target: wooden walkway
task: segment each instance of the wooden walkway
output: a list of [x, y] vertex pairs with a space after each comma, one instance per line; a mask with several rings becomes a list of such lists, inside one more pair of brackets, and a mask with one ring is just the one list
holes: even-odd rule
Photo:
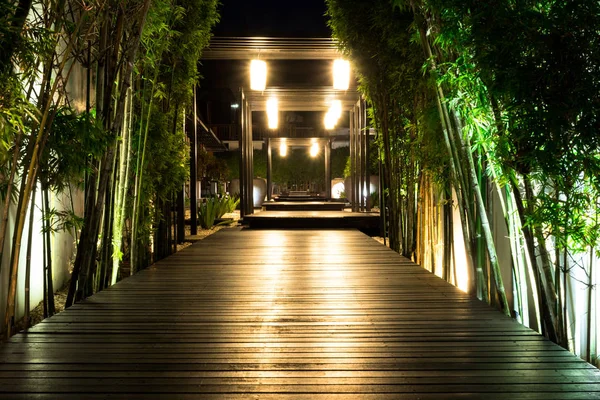
[[159, 399], [174, 400], [217, 399], [306, 400], [391, 399], [600, 399], [600, 371], [403, 258], [355, 230], [292, 231], [224, 229], [148, 269], [46, 321], [0, 347], [0, 399]]

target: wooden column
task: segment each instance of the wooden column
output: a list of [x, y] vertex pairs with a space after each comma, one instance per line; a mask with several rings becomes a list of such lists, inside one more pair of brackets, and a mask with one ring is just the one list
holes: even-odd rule
[[354, 181], [353, 185], [354, 199], [355, 199], [354, 204], [355, 204], [354, 211], [359, 213], [360, 209], [361, 198], [360, 187], [360, 165], [359, 158], [360, 160], [359, 147], [359, 134], [360, 128], [358, 114], [359, 116], [359, 109], [355, 104], [353, 113], [354, 115], [354, 120], [353, 127], [354, 139], [353, 143], [354, 151], [354, 161], [353, 165], [354, 171]]
[[196, 86], [194, 86], [193, 93], [193, 105], [194, 109], [192, 114], [193, 118], [193, 128], [190, 137], [190, 202], [191, 224], [191, 235], [197, 235], [197, 228], [198, 224], [197, 217], [197, 179], [198, 181], [197, 172], [197, 135], [198, 131], [197, 116], [197, 107]]
[[379, 162], [378, 160], [379, 172], [379, 198], [380, 220], [380, 231], [383, 238], [384, 245], [386, 245], [387, 224], [386, 217], [386, 205], [385, 207], [386, 202], [384, 189], [383, 166], [382, 167], [381, 155], [378, 149], [378, 154]]
[[254, 213], [254, 198], [253, 181], [254, 177], [253, 166], [253, 147], [252, 118], [251, 109], [247, 101], [245, 101], [246, 119], [246, 129], [247, 151], [247, 167], [246, 165], [248, 181], [247, 182], [248, 186], [247, 190], [248, 194], [248, 200], [246, 214], [249, 215]]
[[253, 214], [254, 210], [253, 205], [253, 154], [251, 110], [244, 94], [243, 89], [240, 90], [240, 115], [239, 119], [240, 131], [240, 195], [241, 193], [240, 208], [241, 216]]
[[238, 121], [238, 130], [239, 152], [240, 167], [239, 168], [240, 190], [240, 215], [242, 219], [246, 214], [247, 206], [246, 208], [247, 196], [247, 177], [246, 173], [247, 157], [246, 135], [245, 126], [245, 118], [246, 114], [245, 107], [245, 98], [243, 88], [240, 88], [239, 98]]
[[349, 137], [350, 177], [350, 188], [345, 188], [346, 192], [351, 194], [352, 201], [351, 202], [351, 209], [354, 213], [356, 210], [356, 197], [355, 193], [356, 185], [355, 178], [356, 180], [355, 159], [356, 155], [355, 154], [355, 108], [354, 106], [350, 113], [349, 126]]
[[272, 182], [272, 143], [271, 138], [268, 138], [267, 141], [267, 199], [268, 201], [272, 200], [273, 183]]
[[371, 211], [370, 190], [370, 155], [369, 148], [370, 150], [369, 142], [370, 138], [369, 131], [367, 123], [367, 115], [366, 102], [363, 100], [361, 100], [362, 108], [362, 126], [364, 141], [364, 150], [363, 154], [364, 164], [364, 171], [366, 192], [365, 209], [367, 212]]
[[324, 147], [325, 147], [324, 151], [325, 167], [325, 186], [326, 190], [325, 195], [328, 200], [330, 200], [332, 191], [331, 184], [331, 178], [332, 180], [331, 171], [331, 139], [326, 139]]
[[359, 211], [364, 211], [365, 209], [364, 204], [365, 200], [364, 185], [364, 174], [363, 161], [364, 157], [363, 148], [363, 140], [364, 132], [362, 128], [362, 105], [360, 99], [357, 103], [357, 117], [356, 115], [357, 122], [356, 126], [357, 136], [357, 141], [356, 141], [358, 157], [357, 158], [358, 186]]

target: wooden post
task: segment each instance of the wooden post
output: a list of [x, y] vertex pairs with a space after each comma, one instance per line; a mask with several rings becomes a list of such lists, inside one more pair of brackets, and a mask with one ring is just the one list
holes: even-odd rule
[[360, 129], [358, 116], [359, 110], [355, 104], [353, 113], [354, 117], [354, 122], [353, 127], [354, 139], [353, 143], [354, 147], [354, 161], [353, 165], [354, 171], [354, 181], [353, 186], [354, 198], [354, 202], [355, 206], [353, 211], [358, 212], [360, 211], [360, 204], [361, 200], [360, 195], [360, 171], [359, 167], [360, 165], [359, 161], [360, 157], [359, 150], [359, 129]]
[[365, 210], [364, 176], [363, 160], [364, 158], [363, 145], [363, 141], [364, 132], [362, 128], [363, 126], [362, 119], [363, 121], [362, 112], [362, 104], [360, 100], [357, 103], [357, 117], [356, 115], [357, 122], [356, 126], [357, 136], [357, 143], [356, 143], [358, 150], [357, 164], [358, 178], [358, 187], [359, 211], [362, 212]]
[[247, 175], [247, 207], [246, 214], [249, 215], [254, 213], [253, 190], [253, 181], [254, 177], [253, 168], [253, 140], [251, 110], [246, 99], [245, 102], [245, 112], [246, 110], [245, 122], [247, 146], [247, 163], [246, 167]]
[[325, 167], [325, 189], [326, 187], [325, 195], [327, 200], [331, 200], [332, 195], [331, 180], [332, 179], [331, 172], [331, 139], [326, 139], [324, 147], [325, 147], [324, 151]]
[[345, 188], [346, 193], [351, 193], [352, 200], [351, 203], [351, 208], [352, 212], [356, 212], [356, 201], [355, 190], [356, 186], [355, 177], [356, 179], [355, 172], [355, 148], [354, 144], [355, 140], [355, 130], [354, 126], [355, 120], [355, 106], [350, 113], [349, 126], [349, 136], [350, 168], [350, 188]]
[[198, 180], [197, 173], [197, 107], [196, 86], [194, 86], [193, 95], [193, 117], [194, 121], [193, 125], [193, 129], [190, 135], [190, 202], [191, 224], [191, 235], [197, 235], [197, 178]]
[[379, 205], [380, 213], [381, 235], [383, 237], [384, 247], [386, 244], [387, 225], [386, 216], [386, 210], [385, 201], [386, 203], [384, 188], [383, 168], [381, 160], [381, 156], [378, 149], [379, 179]]
[[246, 208], [247, 196], [247, 177], [246, 173], [247, 157], [246, 134], [244, 125], [245, 123], [245, 100], [243, 88], [240, 88], [239, 98], [238, 121], [238, 134], [240, 165], [239, 171], [240, 187], [240, 217], [243, 218], [246, 214], [247, 206]]
[[271, 138], [267, 138], [267, 200], [270, 201], [272, 200], [273, 183], [272, 182], [272, 142]]

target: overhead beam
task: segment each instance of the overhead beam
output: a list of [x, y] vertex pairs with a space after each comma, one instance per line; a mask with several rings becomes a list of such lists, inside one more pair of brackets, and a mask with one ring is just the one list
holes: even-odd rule
[[252, 111], [266, 111], [266, 101], [272, 97], [276, 97], [278, 101], [278, 109], [281, 111], [325, 111], [329, 109], [333, 100], [340, 100], [342, 105], [342, 111], [350, 111], [360, 98], [360, 94], [354, 89], [350, 89], [342, 92], [329, 87], [316, 86], [312, 87], [292, 88], [274, 87], [268, 88], [263, 92], [259, 92], [246, 90], [248, 102], [251, 107]]
[[315, 142], [322, 146], [326, 145], [331, 138], [316, 137], [304, 138], [282, 138], [274, 137], [267, 139], [271, 142], [271, 146], [276, 147], [283, 143], [284, 143], [289, 147], [309, 147]]
[[210, 42], [209, 46], [203, 52], [202, 58], [206, 60], [247, 60], [257, 58], [268, 60], [276, 60], [280, 59], [291, 60], [329, 60], [342, 57], [338, 50], [338, 42], [330, 38], [281, 38], [259, 37], [213, 37]]

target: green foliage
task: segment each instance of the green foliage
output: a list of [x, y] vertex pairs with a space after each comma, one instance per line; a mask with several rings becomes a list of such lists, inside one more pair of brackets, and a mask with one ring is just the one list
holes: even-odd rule
[[379, 193], [377, 192], [371, 192], [369, 196], [370, 196], [370, 201], [371, 207], [379, 207]]
[[84, 219], [76, 214], [73, 210], [69, 210], [61, 211], [53, 208], [46, 211], [43, 217], [46, 222], [42, 231], [45, 233], [52, 233], [64, 231], [67, 232], [79, 231], [84, 226]]
[[92, 114], [83, 113], [77, 114], [72, 108], [62, 107], [57, 110], [50, 129], [50, 133], [42, 155], [39, 176], [44, 185], [60, 192], [69, 184], [78, 185], [82, 184], [85, 172], [89, 170], [90, 160], [100, 160], [113, 138], [103, 129], [102, 123], [95, 119]]
[[227, 176], [224, 178], [227, 180], [235, 179], [239, 179], [239, 151], [225, 151], [227, 152], [222, 152], [214, 154], [215, 158], [225, 163], [227, 170]]
[[[145, 156], [142, 164], [143, 176], [140, 193], [141, 201], [140, 219], [137, 227], [141, 243], [146, 241], [161, 217], [159, 210], [152, 207], [159, 200], [166, 202], [170, 201], [174, 192], [180, 189], [189, 176], [189, 149], [185, 139], [182, 121], [190, 107], [193, 89], [198, 81], [198, 65], [202, 50], [207, 46], [211, 36], [211, 30], [219, 18], [217, 10], [218, 0], [159, 0], [152, 3], [142, 37], [142, 47], [137, 63], [139, 81], [135, 111], [137, 116], [136, 123], [140, 134], [133, 138], [133, 148], [138, 149], [136, 156], [139, 158], [145, 148]], [[147, 128], [148, 132], [147, 141], [144, 142], [143, 132]]]
[[[349, 147], [339, 147], [337, 148], [332, 148], [330, 156], [331, 168], [331, 174], [332, 178], [346, 177], [345, 172], [347, 161], [349, 157]], [[377, 154], [375, 153], [371, 152], [371, 154]]]
[[206, 177], [214, 181], [223, 181], [229, 178], [230, 173], [228, 164], [225, 159], [217, 157], [213, 154], [203, 149], [199, 149], [197, 156], [197, 173], [199, 178]]
[[182, 187], [189, 175], [188, 157], [189, 153], [189, 148], [185, 141], [185, 135], [182, 128], [178, 128], [175, 132], [171, 131], [173, 123], [174, 112], [162, 113], [160, 106], [155, 105], [150, 121], [148, 140], [147, 157], [144, 174], [144, 185], [146, 193], [151, 193], [165, 200], [169, 200], [172, 193]]
[[[421, 72], [425, 60], [421, 46], [415, 44], [411, 34], [412, 14], [395, 7], [388, 1], [367, 2], [356, 0], [327, 0], [329, 25], [340, 42], [342, 51], [351, 58], [359, 80], [359, 89], [364, 95], [370, 105], [368, 113], [378, 135], [371, 153], [371, 174], [379, 174], [376, 154], [380, 153], [386, 187], [390, 194], [387, 198], [392, 213], [391, 220], [406, 221], [411, 219], [400, 214], [411, 213], [418, 173], [423, 169], [427, 169], [428, 165], [422, 162], [427, 159], [420, 155], [433, 153], [424, 147], [429, 141], [423, 140], [423, 135], [433, 130], [439, 130], [439, 123], [429, 124], [429, 119], [420, 117], [431, 108], [435, 97], [427, 75]], [[406, 232], [414, 230], [413, 226], [399, 228], [397, 224], [390, 224], [390, 242], [392, 247], [410, 257], [414, 248], [409, 235], [400, 236], [398, 228]], [[447, 175], [447, 171], [436, 167], [431, 172]], [[440, 160], [445, 157], [436, 154]], [[346, 167], [345, 176], [350, 171]], [[376, 151], [377, 145], [381, 151]]]
[[343, 172], [343, 178], [347, 178], [351, 176], [351, 172], [352, 170], [351, 165], [351, 161], [349, 155], [346, 159], [346, 161]]
[[[332, 176], [335, 177], [349, 178], [351, 174], [351, 169], [349, 153], [349, 148], [344, 147], [336, 150], [343, 150], [342, 154], [332, 151]], [[378, 145], [377, 141], [374, 140], [369, 142], [369, 173], [371, 176], [375, 176], [379, 175], [379, 160]], [[339, 161], [334, 160], [336, 155], [338, 157]]]
[[[215, 224], [215, 220], [221, 218], [224, 214], [233, 212], [239, 204], [240, 199], [229, 196], [224, 196], [222, 197], [214, 196], [203, 200], [198, 207], [198, 221], [203, 229], [211, 229]], [[219, 224], [227, 223], [231, 221], [223, 221]]]
[[577, 252], [598, 244], [596, 216], [598, 212], [597, 199], [600, 193], [597, 176], [600, 170], [600, 136], [596, 133], [600, 116], [600, 55], [598, 51], [600, 40], [597, 29], [600, 23], [600, 2], [563, 2], [551, 0], [531, 2], [497, 2], [428, 0], [422, 6], [440, 19], [436, 40], [448, 61], [440, 66], [439, 77], [452, 97], [450, 105], [459, 112], [465, 122], [465, 133], [471, 137], [475, 146], [485, 151], [490, 173], [504, 183], [517, 179], [518, 173], [540, 183], [534, 203], [529, 206], [528, 223], [550, 233], [559, 247]]
[[310, 156], [308, 147], [304, 148], [290, 149], [285, 157], [281, 157], [278, 152], [273, 152], [273, 181], [281, 185], [285, 185], [289, 187], [293, 185], [301, 185], [307, 183], [312, 183], [316, 185], [323, 186], [325, 173], [324, 164], [324, 156], [322, 151], [315, 157]]
[[[272, 155], [273, 167], [272, 165], [273, 181], [280, 184], [289, 184], [310, 182], [323, 185], [324, 181], [324, 157], [321, 152], [317, 157], [310, 157], [307, 149], [297, 149], [293, 151], [289, 151], [287, 157], [280, 157], [278, 151], [273, 151]], [[215, 153], [214, 157], [224, 162], [227, 167], [227, 173], [226, 177], [228, 180], [239, 178], [239, 152], [235, 151], [228, 151], [230, 152]], [[348, 146], [331, 150], [332, 177], [342, 177], [343, 171], [347, 155], [349, 151]], [[267, 177], [267, 154], [266, 150], [254, 150], [253, 161], [254, 177]]]

